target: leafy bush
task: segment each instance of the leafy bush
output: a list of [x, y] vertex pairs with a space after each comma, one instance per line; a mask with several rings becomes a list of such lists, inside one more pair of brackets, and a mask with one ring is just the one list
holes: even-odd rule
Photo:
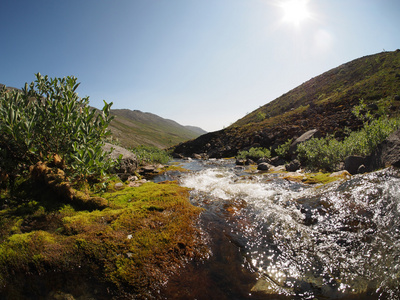
[[143, 145], [136, 147], [131, 149], [131, 150], [137, 157], [140, 164], [151, 163], [156, 163], [165, 164], [169, 162], [172, 158], [166, 151], [153, 146], [148, 146]]
[[347, 156], [356, 155], [366, 156], [371, 154], [378, 144], [385, 140], [385, 139], [400, 126], [400, 119], [393, 119], [381, 118], [374, 120], [365, 122], [363, 127], [361, 130], [352, 132], [341, 142], [335, 139], [332, 135], [325, 138], [313, 138], [303, 143], [299, 144], [297, 148], [298, 156], [302, 163], [313, 169], [322, 169], [330, 171], [335, 170], [340, 162], [344, 161]]
[[0, 168], [3, 173], [7, 173], [12, 177], [26, 170], [31, 165], [39, 161], [51, 161], [56, 154], [62, 159], [70, 176], [74, 177], [85, 178], [90, 175], [102, 175], [114, 163], [108, 159], [102, 148], [104, 138], [109, 135], [107, 128], [112, 119], [109, 114], [112, 103], [108, 104], [104, 101], [104, 106], [101, 112], [89, 107], [89, 97], [79, 98], [76, 91], [79, 85], [76, 77], [56, 78], [52, 79], [37, 73], [35, 83], [25, 84], [22, 93], [16, 90], [8, 91], [4, 88], [0, 91]]
[[238, 159], [248, 159], [257, 160], [261, 158], [270, 158], [271, 156], [271, 152], [269, 149], [260, 147], [253, 147], [247, 151], [243, 150], [244, 151], [239, 151], [236, 157]]
[[290, 147], [292, 143], [293, 139], [289, 139], [284, 143], [280, 145], [275, 149], [275, 153], [279, 156], [283, 158], [284, 158], [288, 155]]

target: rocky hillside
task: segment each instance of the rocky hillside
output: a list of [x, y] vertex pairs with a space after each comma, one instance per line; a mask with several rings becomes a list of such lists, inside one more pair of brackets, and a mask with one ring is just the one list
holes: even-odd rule
[[392, 114], [398, 114], [400, 105], [400, 49], [392, 52], [384, 52], [360, 58], [344, 64], [313, 78], [265, 105], [245, 116], [226, 129], [206, 134], [194, 140], [178, 145], [175, 149], [175, 153], [189, 156], [195, 153], [204, 153], [211, 157], [228, 157], [236, 155], [237, 151], [254, 147], [260, 147], [274, 148], [292, 138], [296, 138], [305, 132], [312, 129], [318, 129], [322, 135], [335, 134], [337, 138], [342, 138], [346, 127], [354, 130], [360, 127], [361, 123], [352, 114], [353, 107], [359, 104], [362, 99], [374, 113], [378, 114], [385, 110]]
[[148, 145], [155, 146], [159, 148], [165, 148], [197, 137], [207, 132], [200, 128], [191, 126], [183, 126], [174, 121], [160, 117], [154, 114], [142, 112], [138, 110], [120, 109], [112, 109], [111, 114], [115, 117], [109, 127], [113, 135], [113, 138], [117, 139], [123, 147], [132, 147], [140, 145]]

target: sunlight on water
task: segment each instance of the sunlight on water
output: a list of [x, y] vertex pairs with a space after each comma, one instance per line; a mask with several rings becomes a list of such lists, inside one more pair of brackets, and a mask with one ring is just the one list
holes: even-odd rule
[[223, 169], [213, 168], [182, 176], [181, 185], [193, 188], [192, 199], [198, 205], [214, 210], [229, 223], [232, 241], [240, 245], [242, 253], [259, 276], [259, 282], [254, 286], [254, 290], [272, 293], [298, 296], [304, 299], [312, 299], [317, 296], [333, 298], [347, 295], [365, 293], [372, 290], [377, 296], [382, 295], [382, 299], [399, 299], [400, 257], [400, 179], [396, 171], [386, 170], [362, 176], [356, 176], [345, 182], [338, 182], [319, 188], [309, 187], [262, 175], [240, 176], [232, 169]]

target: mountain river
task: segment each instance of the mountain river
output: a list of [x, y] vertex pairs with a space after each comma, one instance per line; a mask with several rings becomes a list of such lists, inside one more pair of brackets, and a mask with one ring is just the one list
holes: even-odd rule
[[160, 295], [163, 299], [400, 299], [400, 171], [391, 168], [350, 178], [323, 185], [309, 185], [280, 178], [278, 173], [259, 173], [246, 167], [236, 167], [233, 160], [191, 160], [174, 162], [191, 171], [187, 172], [172, 171], [154, 178], [155, 181], [176, 180], [183, 186], [191, 188], [191, 200], [193, 204], [204, 208], [199, 225], [204, 231], [204, 239], [210, 244], [210, 257], [204, 261], [191, 263], [170, 280]]

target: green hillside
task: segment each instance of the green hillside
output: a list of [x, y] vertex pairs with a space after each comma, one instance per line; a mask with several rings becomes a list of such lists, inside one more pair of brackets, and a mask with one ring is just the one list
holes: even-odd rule
[[392, 115], [398, 114], [400, 105], [399, 97], [400, 93], [400, 49], [392, 52], [384, 52], [363, 57], [344, 64], [313, 78], [283, 95], [241, 118], [229, 127], [221, 131], [210, 133], [176, 147], [174, 152], [186, 155], [194, 153], [205, 153], [212, 157], [224, 157], [236, 155], [238, 151], [255, 146], [259, 146], [273, 149], [291, 138], [296, 138], [308, 130], [317, 129], [321, 132], [322, 136], [333, 133], [340, 139], [344, 134], [345, 128], [355, 130], [363, 124], [353, 115], [352, 110], [362, 100], [371, 107], [375, 107], [373, 113], [377, 114], [388, 113]]
[[159, 148], [165, 148], [197, 137], [207, 132], [197, 127], [183, 126], [174, 121], [162, 118], [154, 114], [142, 112], [137, 110], [119, 109], [113, 109], [110, 114], [115, 117], [110, 126], [113, 137], [119, 141], [124, 147], [134, 147], [140, 145], [146, 145], [155, 146]]

